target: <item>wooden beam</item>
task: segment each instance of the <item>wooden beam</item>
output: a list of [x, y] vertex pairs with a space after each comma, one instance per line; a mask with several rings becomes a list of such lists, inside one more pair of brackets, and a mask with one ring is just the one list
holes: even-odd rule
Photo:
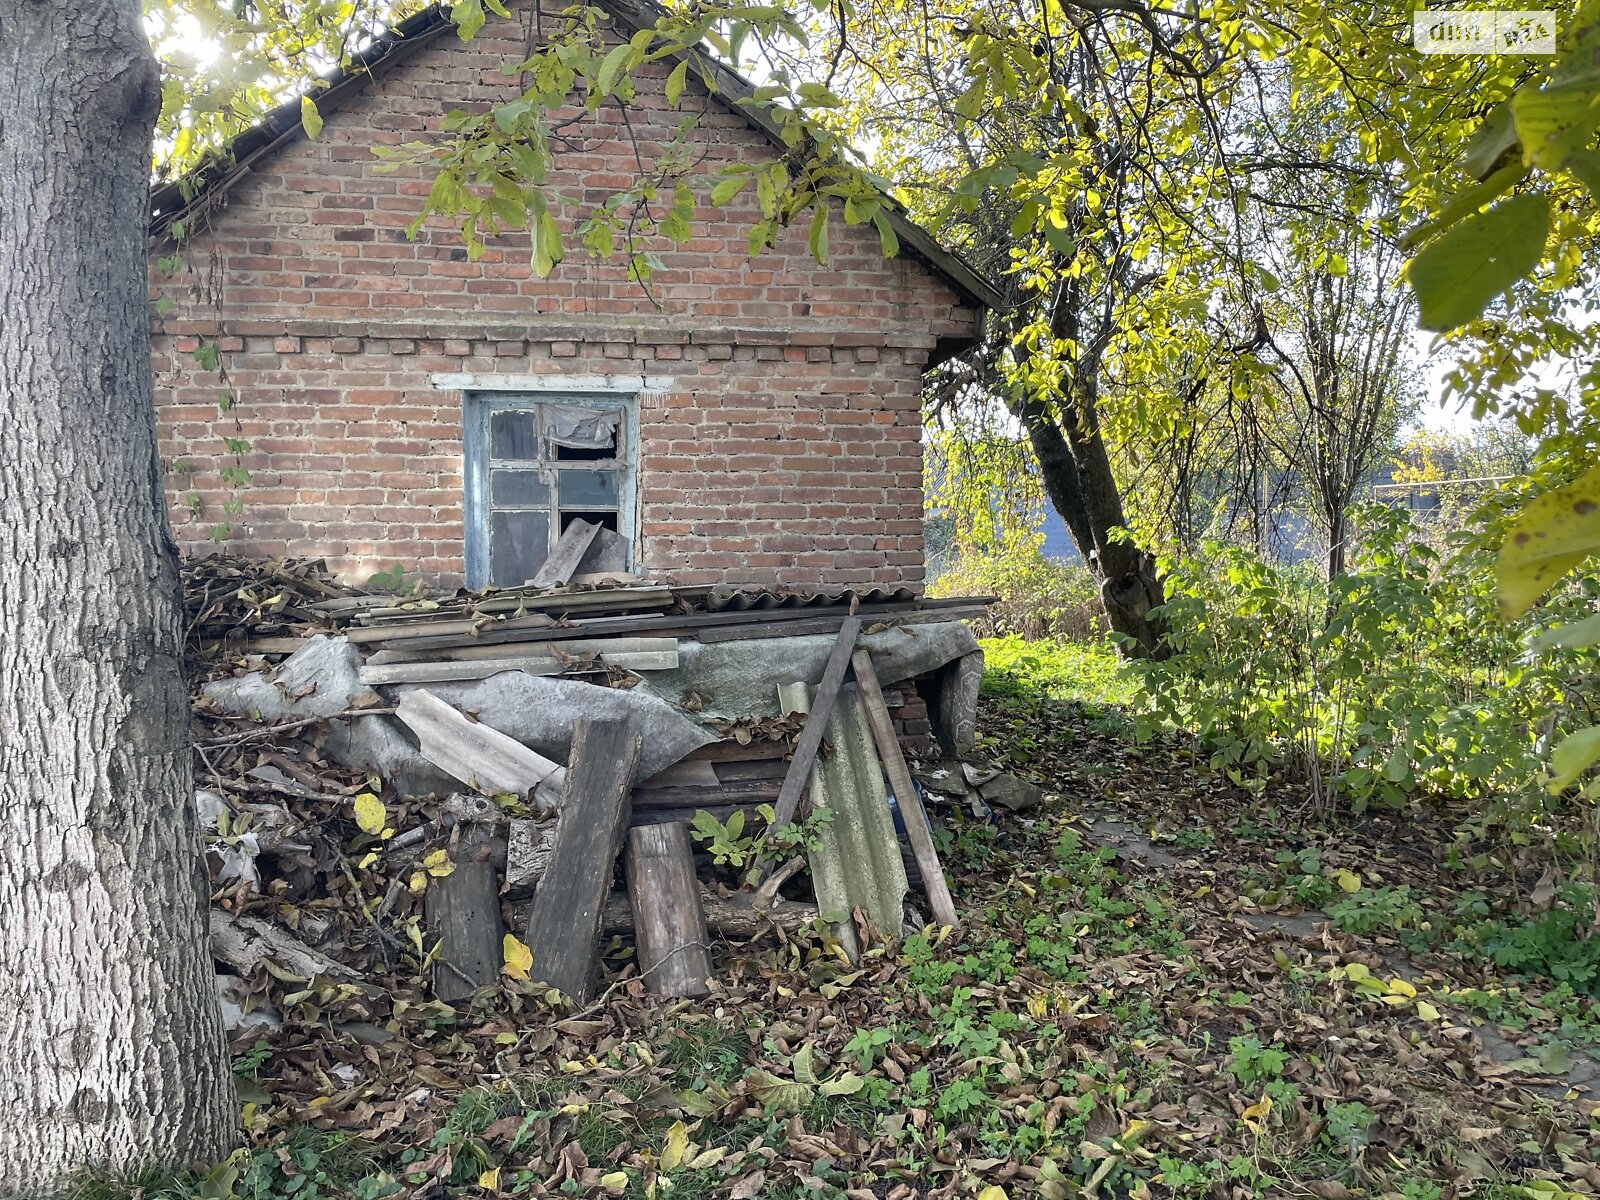
[[627, 721], [579, 719], [575, 724], [556, 840], [530, 915], [525, 940], [533, 955], [532, 973], [581, 1004], [592, 998], [598, 959], [602, 912], [611, 890], [613, 870], [629, 820], [629, 797], [642, 749], [642, 738]]
[[897, 737], [868, 650], [862, 647], [853, 653], [852, 665], [867, 720], [897, 803], [935, 919], [944, 925], [959, 927], [959, 919], [933, 841], [931, 825], [916, 792]]
[[850, 659], [860, 628], [860, 618], [850, 614], [843, 619], [801, 734], [796, 743], [793, 756], [775, 805], [774, 827], [792, 823], [817, 756], [829, 720], [850, 663]]
[[702, 910], [688, 826], [681, 824], [657, 824], [630, 829], [627, 838], [627, 880], [640, 976], [649, 993], [673, 997], [695, 997], [707, 995], [711, 966], [705, 920]]
[[434, 997], [452, 1006], [471, 998], [479, 988], [495, 983], [500, 977], [504, 929], [499, 897], [500, 877], [507, 844], [496, 823], [473, 821], [460, 825], [459, 840], [450, 855], [455, 868], [447, 876], [428, 879], [425, 903], [427, 923], [440, 943], [432, 973]]
[[693, 808], [732, 804], [755, 805], [775, 801], [779, 794], [779, 782], [774, 779], [745, 781], [727, 784], [638, 787], [633, 790], [632, 800], [637, 806], [655, 808]]

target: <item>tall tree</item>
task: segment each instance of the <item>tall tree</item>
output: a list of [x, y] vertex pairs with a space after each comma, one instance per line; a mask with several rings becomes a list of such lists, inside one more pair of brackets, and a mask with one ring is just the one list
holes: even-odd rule
[[66, 5], [0, 0], [0, 397], [0, 908], [0, 1192], [53, 1189], [76, 1166], [217, 1159], [237, 1136], [233, 1089], [208, 948], [208, 894], [191, 775], [181, 601], [157, 464], [149, 344], [145, 239], [151, 139], [161, 92], [136, 0], [92, 0]]

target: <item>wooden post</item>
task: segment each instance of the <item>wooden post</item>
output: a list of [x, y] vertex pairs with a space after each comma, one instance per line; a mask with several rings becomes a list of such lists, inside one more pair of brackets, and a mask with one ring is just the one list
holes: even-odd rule
[[706, 927], [694, 867], [692, 846], [687, 824], [674, 823], [639, 827], [629, 830], [626, 859], [628, 891], [634, 923], [637, 957], [642, 980], [650, 993], [674, 997], [696, 997], [708, 994], [707, 980], [711, 973]]
[[[851, 651], [860, 632], [860, 619], [852, 613], [843, 619], [794, 752], [774, 807], [773, 829], [792, 823], [809, 780], [833, 709], [849, 667]], [[764, 877], [771, 869], [771, 862], [761, 862], [758, 873]]]
[[435, 998], [452, 1005], [470, 998], [478, 989], [498, 981], [501, 969], [504, 930], [499, 897], [500, 862], [505, 858], [505, 841], [495, 823], [473, 821], [460, 824], [459, 840], [451, 855], [455, 869], [447, 876], [428, 880], [425, 905], [428, 924], [441, 945], [432, 973]]
[[626, 720], [577, 720], [562, 798], [556, 842], [536, 896], [525, 940], [533, 955], [532, 975], [554, 986], [580, 1004], [592, 998], [603, 907], [611, 889], [613, 869], [629, 819], [629, 799], [642, 748], [642, 740]]
[[930, 823], [912, 782], [868, 651], [863, 647], [853, 653], [852, 664], [859, 691], [872, 734], [889, 779], [935, 919], [944, 925], [959, 926], [959, 921], [933, 841]]

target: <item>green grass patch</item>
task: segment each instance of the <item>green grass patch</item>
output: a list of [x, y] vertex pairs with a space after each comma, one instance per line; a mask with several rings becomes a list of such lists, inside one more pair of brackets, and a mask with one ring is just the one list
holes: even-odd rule
[[1134, 703], [1138, 688], [1113, 649], [1106, 641], [1074, 641], [1052, 638], [1031, 641], [1014, 635], [979, 640], [985, 655], [986, 667], [982, 688], [985, 695], [1004, 698], [1069, 700], [1088, 705], [1126, 709]]

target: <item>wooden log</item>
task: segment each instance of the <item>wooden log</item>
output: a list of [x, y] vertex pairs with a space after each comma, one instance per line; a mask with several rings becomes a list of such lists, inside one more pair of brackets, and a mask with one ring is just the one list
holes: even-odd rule
[[852, 614], [843, 620], [794, 752], [775, 805], [774, 828], [792, 823], [808, 780], [847, 670], [860, 627], [860, 620]]
[[912, 781], [868, 649], [862, 648], [853, 652], [852, 665], [865, 714], [905, 826], [921, 879], [935, 919], [944, 925], [959, 927], [959, 919], [933, 841], [931, 825]]
[[533, 974], [582, 1004], [591, 999], [598, 960], [601, 916], [629, 817], [629, 798], [642, 749], [642, 738], [625, 720], [579, 720], [575, 723], [572, 747], [562, 799], [556, 842], [530, 914], [525, 941], [533, 954]]
[[440, 945], [432, 972], [435, 998], [452, 1005], [471, 998], [478, 989], [496, 982], [501, 971], [504, 930], [499, 898], [499, 886], [507, 845], [494, 823], [473, 821], [459, 825], [458, 840], [450, 855], [455, 868], [448, 875], [429, 879], [425, 901], [426, 919]]
[[242, 976], [247, 976], [269, 961], [281, 971], [296, 979], [309, 981], [319, 975], [340, 982], [358, 982], [364, 979], [359, 973], [307, 946], [286, 929], [274, 922], [248, 915], [232, 914], [215, 907], [210, 910], [210, 938], [213, 957], [229, 966]]
[[680, 762], [691, 762], [704, 761], [713, 763], [770, 761], [776, 759], [781, 760], [788, 754], [790, 747], [786, 741], [765, 739], [742, 743], [730, 738], [701, 745], [683, 758]]
[[682, 824], [659, 824], [630, 829], [627, 840], [627, 886], [634, 923], [637, 959], [642, 980], [650, 993], [674, 997], [697, 997], [707, 994], [711, 968], [705, 924], [688, 828]]
[[564, 774], [562, 768], [505, 734], [479, 722], [474, 722], [434, 694], [421, 689], [404, 694], [395, 712], [417, 735], [422, 756], [448, 774], [486, 795], [511, 794], [521, 797], [531, 795], [536, 808], [553, 809]]
[[[766, 911], [753, 908], [747, 899], [708, 896], [702, 888], [700, 903], [708, 931], [721, 938], [750, 941], [779, 927], [792, 936], [811, 927], [820, 917], [815, 904], [776, 899]], [[618, 891], [608, 899], [602, 911], [601, 931], [608, 936], [630, 936], [634, 934], [634, 919], [628, 896]], [[524, 901], [515, 906], [514, 913], [520, 924], [531, 909], [531, 902]]]
[[537, 821], [526, 818], [514, 818], [509, 823], [505, 881], [507, 894], [515, 896], [532, 894], [545, 872], [555, 845], [558, 829], [558, 821]]

